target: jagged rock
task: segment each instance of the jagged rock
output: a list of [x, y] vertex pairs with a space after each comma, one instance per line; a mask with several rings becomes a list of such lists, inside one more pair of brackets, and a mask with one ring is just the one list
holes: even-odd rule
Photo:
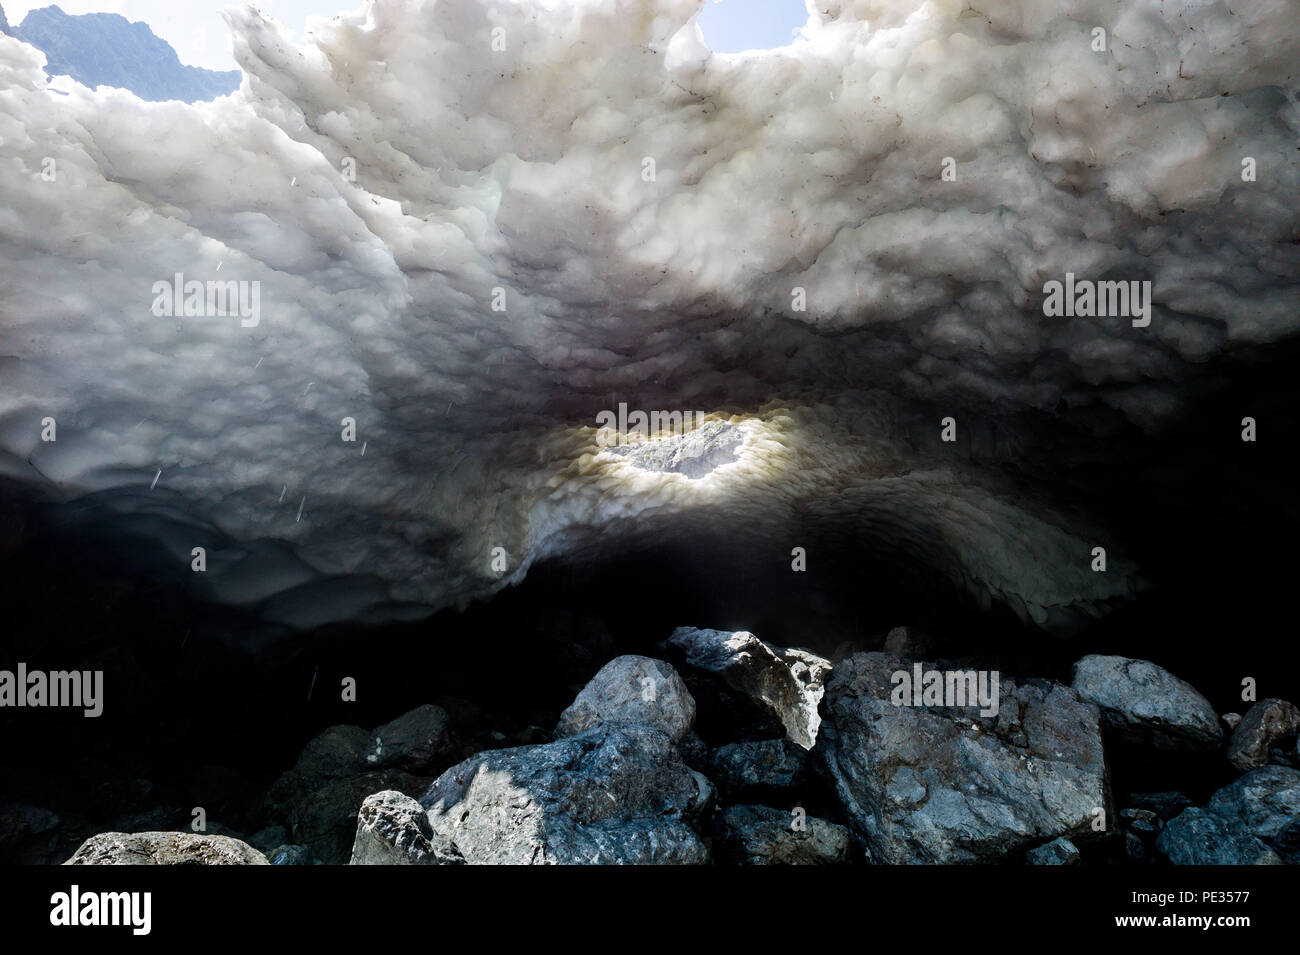
[[788, 790], [800, 786], [807, 776], [808, 754], [806, 750], [787, 739], [774, 740], [749, 741], [725, 745], [714, 750], [711, 757], [709, 774], [724, 798], [730, 800], [743, 797], [745, 793], [764, 794], [773, 790]]
[[1088, 834], [1097, 810], [1110, 808], [1098, 710], [1070, 688], [1040, 680], [1019, 683], [1002, 678], [997, 716], [980, 717], [978, 705], [947, 709], [893, 705], [891, 675], [905, 664], [878, 652], [855, 655], [837, 667], [827, 686], [822, 733], [815, 751], [853, 828], [861, 835], [874, 861], [888, 863], [963, 863], [999, 860], [1056, 837]]
[[432, 830], [446, 838], [469, 864], [574, 864], [578, 863], [697, 864], [709, 862], [708, 852], [689, 823], [710, 805], [714, 789], [705, 777], [685, 766], [670, 738], [658, 729], [632, 724], [605, 724], [551, 743], [481, 753], [449, 769], [433, 783], [420, 801], [428, 810]]
[[1283, 863], [1278, 855], [1264, 843], [1248, 832], [1217, 814], [1198, 807], [1191, 807], [1167, 823], [1157, 839], [1157, 848], [1175, 865], [1270, 865]]
[[1221, 715], [1220, 719], [1226, 730], [1230, 733], [1235, 730], [1240, 723], [1242, 718], [1240, 714], [1234, 712], [1230, 712]]
[[1175, 750], [1213, 749], [1222, 743], [1224, 734], [1217, 715], [1207, 700], [1192, 686], [1153, 663], [1119, 656], [1087, 655], [1074, 664], [1073, 686], [1080, 696], [1100, 707], [1105, 728], [1127, 742], [1153, 745], [1158, 749]]
[[365, 759], [368, 768], [396, 767], [417, 775], [429, 773], [446, 767], [436, 764], [451, 751], [454, 744], [449, 728], [448, 716], [442, 708], [431, 704], [425, 704], [374, 730], [369, 739]]
[[414, 799], [396, 791], [384, 791], [367, 797], [358, 814], [358, 824], [350, 861], [351, 865], [409, 865], [460, 864], [464, 861], [454, 846], [431, 828], [427, 811]]
[[295, 843], [306, 845], [318, 859], [329, 864], [346, 864], [355, 838], [357, 812], [366, 796], [389, 789], [418, 794], [426, 787], [440, 760], [445, 759], [454, 745], [443, 709], [425, 704], [370, 732], [352, 725], [331, 726], [307, 744], [294, 767], [276, 779], [266, 798], [267, 816], [287, 824]]
[[600, 669], [561, 716], [555, 732], [557, 738], [576, 735], [603, 723], [628, 722], [658, 728], [675, 741], [681, 740], [693, 725], [696, 710], [695, 701], [677, 673], [668, 663], [643, 656], [626, 655], [615, 658]]
[[293, 806], [288, 815], [292, 835], [296, 843], [307, 846], [315, 857], [327, 864], [347, 864], [355, 838], [359, 808], [369, 795], [381, 791], [421, 792], [429, 782], [429, 776], [417, 777], [396, 769], [388, 769], [340, 779], [328, 780], [301, 802]]
[[1146, 809], [1129, 807], [1121, 810], [1119, 814], [1121, 819], [1125, 822], [1127, 829], [1142, 838], [1152, 838], [1157, 834], [1163, 824], [1156, 812]]
[[1206, 808], [1233, 824], [1239, 826], [1277, 851], [1284, 860], [1300, 864], [1300, 771], [1282, 766], [1266, 766], [1253, 770], [1214, 794]]
[[7, 31], [46, 53], [48, 74], [67, 74], [92, 89], [101, 84], [129, 89], [142, 99], [158, 101], [176, 99], [191, 102], [210, 100], [237, 90], [242, 77], [239, 71], [214, 71], [182, 64], [174, 48], [144, 25], [113, 13], [67, 14], [54, 4], [30, 11], [18, 26]]
[[847, 861], [850, 841], [849, 829], [820, 818], [807, 816], [802, 819], [803, 829], [793, 828], [794, 818], [791, 812], [763, 806], [742, 805], [729, 807], [720, 817], [717, 826], [719, 840], [727, 857], [742, 864], [755, 865], [815, 865], [843, 863]]
[[787, 737], [809, 750], [815, 742], [820, 722], [818, 707], [824, 691], [824, 680], [831, 670], [830, 662], [807, 651], [770, 646], [746, 631], [730, 632], [707, 629], [677, 628], [667, 644], [681, 655], [685, 665], [729, 689], [782, 728]]
[[64, 865], [267, 865], [269, 860], [264, 855], [242, 841], [225, 836], [175, 832], [145, 832], [132, 834], [115, 832], [97, 834], [86, 840]]
[[1246, 713], [1232, 734], [1227, 753], [1229, 762], [1239, 770], [1245, 772], [1268, 763], [1271, 747], [1294, 740], [1300, 727], [1300, 709], [1290, 702], [1279, 699], [1265, 699], [1254, 704]]
[[1174, 817], [1184, 809], [1193, 806], [1192, 800], [1182, 793], [1175, 791], [1164, 791], [1162, 792], [1132, 793], [1127, 800], [1133, 807], [1152, 811], [1162, 820], [1167, 820]]
[[1081, 857], [1079, 851], [1072, 841], [1063, 837], [1059, 837], [1049, 842], [1027, 851], [1026, 856], [1026, 863], [1032, 865], [1076, 865], [1081, 863]]
[[289, 865], [294, 866], [319, 864], [307, 846], [282, 844], [265, 853], [271, 865]]

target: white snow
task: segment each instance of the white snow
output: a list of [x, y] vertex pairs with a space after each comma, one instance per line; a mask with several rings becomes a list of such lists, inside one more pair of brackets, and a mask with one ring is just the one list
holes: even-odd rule
[[[247, 545], [206, 582], [217, 599], [267, 602], [268, 616], [294, 624], [378, 612], [390, 599], [439, 606], [492, 592], [546, 553], [596, 554], [704, 502], [717, 525], [770, 526], [778, 547], [796, 505], [860, 528], [866, 542], [915, 552], [962, 584], [1045, 619], [1049, 608], [1127, 594], [1136, 578], [1118, 559], [1107, 576], [1088, 572], [1088, 533], [1044, 503], [1014, 499], [937, 445], [938, 421], [908, 418], [899, 401], [1040, 408], [1106, 402], [1149, 429], [1179, 412], [1184, 386], [1205, 360], [1239, 344], [1275, 341], [1300, 329], [1297, 233], [1300, 7], [1288, 0], [1054, 0], [816, 0], [803, 40], [770, 54], [712, 56], [693, 22], [704, 0], [380, 0], [312, 27], [303, 44], [247, 6], [228, 11], [235, 53], [247, 76], [238, 94], [207, 104], [146, 103], [121, 90], [48, 90], [36, 50], [0, 36], [0, 470], [68, 495], [120, 492], [127, 517], [162, 490], [186, 502], [179, 560], [213, 528]], [[637, 408], [702, 409], [747, 427], [740, 463], [693, 482], [596, 454], [595, 415], [622, 400]], [[1065, 275], [1152, 281], [1154, 318], [1145, 330], [1124, 319], [1045, 319], [1042, 285]], [[261, 321], [244, 328], [238, 316], [155, 318], [151, 286], [179, 274], [202, 281], [261, 282]], [[506, 574], [491, 570], [493, 547], [511, 555]], [[57, 419], [57, 442], [40, 440], [44, 417]], [[356, 419], [356, 443], [340, 439], [344, 417]], [[791, 311], [794, 288], [806, 289], [807, 312]], [[1256, 160], [1257, 181], [1241, 181], [1243, 158]], [[956, 182], [941, 179], [944, 157], [956, 159]], [[1094, 51], [1094, 27], [1106, 29], [1106, 52]]]

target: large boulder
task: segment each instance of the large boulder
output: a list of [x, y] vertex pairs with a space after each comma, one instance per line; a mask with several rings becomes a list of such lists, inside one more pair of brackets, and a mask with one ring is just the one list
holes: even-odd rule
[[574, 736], [604, 723], [629, 722], [659, 728], [676, 742], [681, 740], [692, 727], [696, 710], [695, 701], [677, 673], [668, 663], [643, 656], [627, 655], [615, 658], [601, 668], [561, 716], [555, 732], [556, 738]]
[[891, 700], [894, 673], [906, 667], [901, 661], [877, 652], [856, 654], [839, 665], [828, 682], [821, 735], [814, 754], [831, 781], [848, 820], [863, 839], [873, 861], [885, 863], [966, 863], [1002, 860], [1058, 836], [1089, 835], [1098, 811], [1111, 811], [1098, 709], [1067, 687], [1045, 681], [1000, 680], [997, 715], [981, 716], [979, 705], [953, 708], [897, 705]]
[[359, 809], [366, 798], [379, 791], [392, 790], [409, 793], [420, 793], [427, 785], [430, 778], [426, 776], [417, 777], [396, 769], [389, 769], [338, 779], [325, 780], [303, 800], [293, 805], [288, 812], [287, 821], [295, 843], [306, 846], [314, 857], [327, 864], [347, 864], [355, 839]]
[[1244, 715], [1234, 730], [1230, 739], [1227, 756], [1232, 765], [1243, 772], [1268, 764], [1271, 749], [1294, 741], [1300, 728], [1300, 709], [1290, 702], [1279, 699], [1265, 699], [1254, 704]]
[[1030, 850], [1026, 854], [1026, 864], [1033, 865], [1078, 865], [1081, 861], [1081, 856], [1076, 846], [1070, 840], [1063, 837], [1059, 837], [1049, 842]]
[[1120, 656], [1088, 655], [1074, 665], [1073, 686], [1082, 698], [1095, 704], [1101, 710], [1104, 727], [1122, 740], [1166, 750], [1195, 750], [1214, 749], [1222, 744], [1224, 735], [1218, 716], [1208, 701], [1192, 686], [1153, 663]]
[[542, 744], [480, 753], [449, 769], [432, 784], [419, 802], [428, 809], [432, 831], [446, 839], [469, 864], [700, 864], [709, 861], [708, 851], [690, 824], [710, 805], [714, 789], [705, 777], [684, 765], [671, 737], [655, 728], [630, 724], [601, 724], [577, 735]]
[[847, 862], [851, 836], [847, 828], [820, 818], [805, 816], [796, 820], [792, 812], [761, 806], [742, 805], [728, 808], [719, 818], [717, 826], [719, 840], [723, 853], [732, 861], [750, 865], [819, 865]]
[[358, 814], [358, 824], [350, 861], [352, 865], [408, 865], [461, 864], [463, 860], [455, 847], [432, 829], [427, 812], [415, 799], [395, 791], [385, 791], [366, 797]]
[[358, 811], [364, 798], [383, 789], [419, 794], [446, 761], [455, 744], [449, 731], [447, 714], [439, 707], [425, 704], [372, 731], [349, 725], [329, 727], [307, 744], [294, 767], [282, 774], [271, 787], [264, 804], [271, 821], [288, 826], [294, 842], [307, 847], [315, 857], [329, 864], [347, 864], [355, 838]]
[[[828, 661], [806, 650], [776, 647], [765, 643], [749, 632], [729, 632], [709, 629], [677, 628], [666, 644], [681, 657], [683, 665], [733, 695], [777, 727], [791, 740], [808, 750], [814, 745], [820, 723], [819, 706], [831, 665]], [[722, 708], [727, 708], [728, 702], [724, 695]]]
[[183, 832], [149, 832], [133, 833], [109, 832], [96, 835], [86, 840], [64, 864], [71, 865], [269, 865], [265, 855], [240, 840], [220, 835], [205, 835]]
[[448, 715], [442, 708], [431, 704], [424, 704], [375, 729], [369, 736], [365, 758], [367, 769], [394, 767], [416, 775], [436, 772], [446, 766], [437, 764], [452, 751], [454, 744], [450, 731]]
[[1256, 769], [1215, 793], [1206, 808], [1269, 845], [1287, 862], [1300, 863], [1300, 771], [1287, 767], [1272, 765]]
[[1157, 847], [1175, 865], [1270, 865], [1281, 864], [1282, 860], [1272, 849], [1238, 824], [1206, 809], [1195, 807], [1185, 810], [1165, 825], [1157, 839]]

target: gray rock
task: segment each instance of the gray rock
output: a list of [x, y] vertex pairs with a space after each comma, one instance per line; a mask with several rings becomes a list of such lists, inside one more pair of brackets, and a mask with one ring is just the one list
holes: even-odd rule
[[744, 798], [747, 794], [762, 794], [793, 789], [802, 785], [807, 777], [808, 751], [787, 739], [736, 742], [722, 746], [713, 751], [710, 761], [709, 774], [725, 800]]
[[770, 646], [746, 631], [730, 632], [707, 629], [677, 628], [667, 643], [683, 655], [686, 665], [721, 682], [779, 721], [789, 739], [810, 750], [814, 744], [820, 723], [818, 707], [824, 691], [824, 682], [832, 667], [828, 661], [808, 651]]
[[265, 853], [271, 865], [289, 865], [294, 866], [319, 864], [307, 846], [282, 844]]
[[1288, 862], [1300, 863], [1300, 770], [1279, 766], [1265, 766], [1252, 771], [1215, 793], [1206, 809], [1244, 829], [1273, 848]]
[[709, 861], [708, 851], [690, 825], [711, 803], [714, 789], [705, 777], [684, 765], [671, 739], [658, 729], [632, 724], [602, 724], [580, 734], [550, 743], [480, 753], [449, 769], [433, 783], [420, 801], [428, 810], [432, 831], [446, 838], [469, 864], [701, 864]]
[[1300, 722], [1300, 709], [1290, 702], [1279, 699], [1265, 699], [1254, 704], [1246, 713], [1232, 734], [1229, 744], [1227, 756], [1230, 763], [1239, 770], [1245, 772], [1264, 765], [1269, 761], [1270, 749], [1279, 744], [1288, 743], [1296, 738]]
[[175, 832], [145, 832], [132, 834], [115, 832], [97, 834], [86, 840], [64, 865], [268, 865], [267, 857], [244, 842], [225, 836]]
[[892, 674], [906, 665], [879, 652], [854, 655], [838, 667], [828, 682], [821, 738], [815, 751], [850, 822], [866, 844], [873, 860], [885, 863], [968, 863], [1003, 859], [1059, 836], [1088, 835], [1097, 810], [1109, 811], [1110, 805], [1098, 710], [1067, 687], [1038, 680], [1022, 683], [1001, 679], [998, 715], [980, 718], [978, 707], [940, 708], [897, 706], [891, 702]]
[[415, 799], [392, 790], [374, 794], [366, 798], [359, 811], [356, 835], [350, 861], [351, 865], [411, 865], [460, 864], [464, 861], [454, 847], [443, 837], [433, 831], [427, 812]]
[[840, 864], [847, 861], [850, 842], [849, 830], [832, 822], [809, 816], [802, 817], [802, 828], [796, 830], [793, 812], [762, 806], [743, 805], [730, 807], [719, 818], [717, 829], [723, 852], [730, 860], [749, 865], [815, 865]]
[[365, 759], [367, 769], [395, 767], [414, 774], [431, 774], [444, 768], [447, 763], [437, 764], [451, 752], [454, 745], [446, 712], [438, 706], [425, 704], [374, 730], [369, 739]]
[[555, 732], [557, 738], [573, 736], [604, 723], [625, 722], [654, 727], [662, 731], [675, 741], [681, 740], [692, 727], [697, 706], [688, 689], [676, 672], [668, 663], [643, 656], [626, 655], [615, 658], [600, 669], [561, 716]]
[[358, 811], [367, 797], [374, 793], [390, 789], [410, 793], [421, 792], [428, 785], [429, 777], [417, 777], [396, 769], [388, 769], [340, 779], [328, 780], [301, 802], [293, 806], [288, 818], [295, 843], [307, 846], [315, 857], [325, 864], [346, 864], [350, 857], [356, 834]]
[[1154, 811], [1146, 809], [1129, 807], [1121, 810], [1119, 816], [1125, 823], [1128, 830], [1143, 838], [1153, 838], [1158, 832], [1162, 825], [1162, 821]]
[[430, 770], [446, 758], [454, 743], [448, 730], [448, 717], [440, 707], [425, 704], [370, 732], [356, 726], [342, 725], [328, 728], [307, 744], [294, 767], [277, 778], [266, 798], [267, 815], [288, 825], [294, 843], [307, 846], [315, 857], [328, 864], [346, 864], [355, 839], [358, 810], [366, 796], [388, 789], [412, 793], [422, 792], [435, 773]]
[[1194, 806], [1186, 810], [1165, 825], [1156, 842], [1158, 849], [1175, 865], [1281, 865], [1282, 861], [1272, 849], [1248, 832], [1217, 814]]
[[62, 819], [52, 811], [25, 804], [0, 805], [0, 864], [41, 865], [59, 864], [78, 846], [88, 832], [74, 820]]
[[1100, 707], [1105, 728], [1128, 742], [1151, 745], [1163, 750], [1189, 750], [1212, 749], [1222, 744], [1224, 734], [1217, 715], [1206, 699], [1192, 686], [1153, 663], [1119, 656], [1088, 655], [1074, 665], [1073, 686], [1082, 698]]
[[1147, 843], [1138, 835], [1130, 830], [1123, 833], [1123, 842], [1126, 856], [1132, 863], [1147, 863], [1151, 861], [1151, 854], [1148, 849]]
[[1230, 712], [1221, 715], [1221, 721], [1229, 733], [1235, 730], [1240, 723], [1242, 718], [1240, 714], [1234, 712]]
[[1029, 850], [1026, 854], [1026, 863], [1030, 865], [1076, 865], [1081, 863], [1081, 857], [1079, 851], [1072, 841], [1063, 837], [1059, 837], [1049, 842]]
[[1132, 793], [1127, 801], [1134, 807], [1152, 811], [1162, 820], [1167, 820], [1174, 817], [1184, 809], [1193, 806], [1192, 800], [1182, 793], [1175, 791], [1164, 791], [1162, 792]]

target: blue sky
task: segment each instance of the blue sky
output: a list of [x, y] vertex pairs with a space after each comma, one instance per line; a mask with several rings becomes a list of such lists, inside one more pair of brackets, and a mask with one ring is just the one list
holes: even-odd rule
[[[227, 50], [227, 28], [215, 11], [235, 0], [56, 0], [66, 13], [111, 12], [148, 23], [155, 33], [175, 47], [183, 63], [215, 69], [232, 69], [236, 67]], [[793, 32], [805, 23], [806, 13], [802, 0], [709, 0], [700, 18], [700, 27], [709, 46], [717, 52], [737, 52], [748, 49], [777, 47], [790, 42]], [[359, 0], [255, 0], [258, 7], [301, 33], [309, 13], [331, 14], [361, 6]], [[51, 0], [0, 0], [10, 22], [19, 23], [29, 10], [51, 5]]]
[[710, 0], [698, 20], [707, 45], [717, 52], [738, 52], [750, 49], [769, 49], [788, 44], [794, 32], [803, 26], [807, 19], [807, 13], [802, 0], [724, 0], [717, 2]]

